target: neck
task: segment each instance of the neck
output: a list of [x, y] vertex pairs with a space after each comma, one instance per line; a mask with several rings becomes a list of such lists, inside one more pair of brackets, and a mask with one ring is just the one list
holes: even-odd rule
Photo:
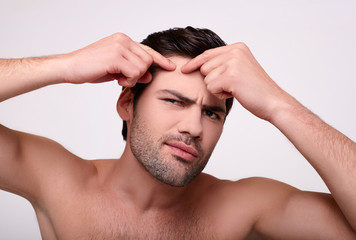
[[184, 204], [183, 200], [187, 198], [191, 183], [186, 187], [173, 187], [161, 182], [151, 175], [138, 161], [133, 155], [127, 143], [125, 149], [121, 157], [116, 163], [108, 179], [109, 183], [108, 186], [112, 186], [117, 194], [126, 200], [135, 205], [135, 207], [141, 210], [156, 209], [163, 209], [172, 208]]

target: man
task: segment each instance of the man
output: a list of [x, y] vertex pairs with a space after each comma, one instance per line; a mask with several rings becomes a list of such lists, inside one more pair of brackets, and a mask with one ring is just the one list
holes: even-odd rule
[[[118, 101], [117, 108], [120, 117], [125, 121], [123, 133], [127, 143], [121, 158], [117, 160], [100, 160], [86, 161], [72, 154], [58, 144], [46, 138], [16, 131], [0, 126], [0, 188], [28, 198], [35, 210], [43, 239], [318, 239], [356, 239], [356, 169], [356, 144], [336, 130], [327, 125], [274, 83], [257, 62], [245, 44], [239, 43], [225, 46], [221, 39], [209, 30], [189, 28], [173, 29], [151, 35], [144, 42], [154, 49], [135, 42], [125, 35], [118, 33], [72, 53], [42, 58], [0, 61], [0, 101], [47, 85], [66, 82], [75, 84], [116, 80], [125, 87]], [[330, 189], [331, 194], [304, 192], [282, 183], [262, 178], [243, 179], [235, 182], [220, 180], [201, 172], [208, 160], [221, 134], [226, 116], [231, 106], [232, 96], [256, 116], [273, 124], [291, 141], [317, 171]], [[167, 44], [167, 52], [161, 48]], [[200, 49], [190, 55], [192, 49]]]

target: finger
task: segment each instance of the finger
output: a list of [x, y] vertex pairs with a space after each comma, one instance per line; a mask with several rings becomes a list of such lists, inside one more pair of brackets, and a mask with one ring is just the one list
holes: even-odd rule
[[182, 73], [190, 73], [194, 71], [199, 69], [202, 65], [211, 59], [219, 54], [219, 48], [213, 48], [215, 49], [211, 49], [207, 50], [201, 54], [187, 62], [185, 65], [183, 65], [181, 69]]
[[150, 66], [152, 62], [151, 58], [146, 54], [146, 59], [143, 59], [143, 57], [141, 57], [135, 54], [134, 52], [130, 51], [126, 51], [123, 55], [124, 59], [131, 63], [134, 67], [135, 68], [132, 70], [137, 70], [137, 79], [141, 78], [147, 71]]
[[225, 72], [226, 68], [224, 65], [223, 65], [216, 68], [209, 72], [209, 73], [204, 79], [205, 84], [207, 84], [207, 85], [212, 82], [217, 81], [221, 81], [222, 79], [221, 75]]
[[233, 97], [231, 90], [225, 88], [225, 87], [221, 81], [213, 81], [209, 83], [208, 82], [207, 87], [208, 91], [210, 92], [217, 97], [221, 99], [225, 99]]
[[141, 78], [136, 81], [139, 83], [149, 83], [152, 79], [152, 75], [151, 73], [147, 71]]
[[205, 55], [202, 54], [190, 60], [185, 64], [181, 67], [181, 72], [187, 74], [199, 69], [207, 60], [207, 57], [206, 59]]
[[128, 82], [126, 77], [122, 75], [123, 76], [118, 77], [117, 80], [119, 85], [125, 87], [131, 87], [129, 83]]
[[[116, 78], [120, 86], [129, 87], [133, 87], [135, 84], [130, 83], [126, 77], [121, 74], [116, 77]], [[152, 74], [150, 72], [146, 72], [142, 77], [135, 82], [136, 83], [142, 83], [146, 84], [150, 82], [152, 79]]]
[[204, 75], [206, 76], [210, 74], [210, 72], [216, 69], [217, 68], [221, 68], [219, 67], [223, 66], [226, 61], [226, 59], [223, 55], [219, 55], [212, 58], [210, 59], [203, 64], [200, 68], [200, 72]]
[[147, 69], [152, 65], [153, 61], [153, 57], [137, 43], [135, 41], [134, 43], [130, 48], [131, 52], [137, 55], [141, 60], [147, 64]]
[[153, 62], [157, 64], [162, 68], [166, 70], [172, 71], [175, 70], [176, 66], [173, 62], [159, 53], [153, 49], [143, 44], [140, 44], [141, 47], [152, 56], [153, 60]]
[[[136, 65], [129, 61], [125, 59], [122, 62], [121, 68], [121, 72], [124, 77], [126, 78], [126, 82], [124, 81], [121, 82], [125, 85], [122, 85], [126, 87], [131, 87], [135, 85], [137, 81], [144, 73], [143, 73], [138, 69]], [[123, 77], [122, 79], [124, 79]]]
[[221, 99], [224, 99], [232, 97], [232, 90], [225, 86], [224, 75], [223, 75], [226, 70], [226, 68], [223, 64], [222, 66], [218, 67], [213, 70], [204, 78], [204, 82], [206, 85], [209, 92]]

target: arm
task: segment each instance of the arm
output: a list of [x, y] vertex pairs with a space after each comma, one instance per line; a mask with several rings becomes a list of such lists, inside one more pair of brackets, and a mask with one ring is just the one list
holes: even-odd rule
[[120, 85], [125, 86], [133, 86], [137, 81], [142, 82], [149, 82], [152, 76], [147, 71], [148, 67], [154, 62], [166, 70], [173, 70], [175, 67], [171, 61], [148, 47], [133, 41], [124, 34], [117, 33], [84, 48], [71, 53], [47, 57], [22, 59], [0, 59], [0, 102], [17, 95], [49, 85], [59, 83], [73, 83], [73, 84], [102, 82], [106, 81], [117, 80]]
[[0, 59], [0, 102], [17, 95], [37, 89], [51, 84], [61, 83], [60, 74], [64, 70], [62, 65], [56, 63], [59, 58], [61, 57], [57, 56], [40, 58], [20, 59]]
[[275, 125], [278, 129], [284, 133], [287, 137], [317, 171], [328, 187], [333, 197], [354, 231], [356, 231], [356, 194], [354, 190], [356, 187], [356, 144], [344, 135], [319, 119], [319, 118], [304, 107], [296, 103], [295, 105], [287, 105], [280, 108], [276, 111], [271, 119], [271, 123]]
[[[120, 85], [131, 86], [138, 82], [149, 82], [152, 75], [146, 71], [153, 62], [168, 70], [172, 70], [176, 67], [167, 59], [151, 49], [133, 41], [123, 34], [118, 33], [103, 39], [89, 46], [71, 53], [41, 58], [18, 59], [0, 60], [0, 102], [23, 93], [37, 89], [48, 85], [60, 83], [74, 83], [72, 84], [101, 82], [117, 79]], [[38, 200], [41, 187], [46, 181], [50, 175], [54, 176], [55, 171], [62, 173], [77, 166], [78, 173], [81, 169], [77, 164], [79, 158], [71, 154], [57, 143], [45, 138], [12, 130], [0, 125], [0, 188], [21, 195], [32, 201]]]
[[[205, 78], [205, 82], [209, 91], [221, 98], [233, 96], [248, 110], [258, 117], [270, 122], [282, 131], [317, 171], [330, 189], [333, 200], [325, 200], [324, 196], [320, 194], [301, 193], [300, 191], [292, 191], [288, 198], [283, 198], [283, 205], [280, 201], [281, 206], [288, 206], [288, 209], [298, 208], [298, 203], [303, 202], [301, 212], [313, 212], [317, 216], [324, 216], [330, 209], [343, 214], [335, 214], [337, 223], [341, 224], [353, 231], [353, 238], [356, 230], [356, 194], [354, 190], [356, 186], [356, 144], [345, 136], [322, 121], [277, 85], [266, 73], [258, 63], [246, 45], [242, 43], [227, 46], [210, 50], [191, 60], [182, 68], [182, 72], [187, 73], [199, 68]], [[326, 231], [334, 232], [338, 231], [333, 220], [323, 221]], [[277, 218], [285, 218], [280, 223], [289, 221], [290, 225], [296, 224], [292, 215], [273, 215]], [[326, 208], [321, 208], [317, 211], [313, 211], [318, 203], [322, 204]], [[310, 224], [318, 229], [319, 224], [315, 222]], [[299, 221], [302, 225], [303, 218]], [[334, 199], [337, 204], [333, 204]], [[343, 215], [347, 220], [345, 222]], [[303, 217], [307, 218], [308, 214]]]

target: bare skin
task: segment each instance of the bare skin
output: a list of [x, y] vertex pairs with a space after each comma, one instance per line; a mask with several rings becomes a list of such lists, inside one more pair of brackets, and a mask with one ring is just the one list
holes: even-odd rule
[[[0, 60], [0, 101], [44, 86], [64, 82], [77, 84], [89, 82], [95, 83], [117, 79], [120, 85], [132, 86], [137, 82], [149, 82], [153, 77], [146, 71], [153, 62], [161, 66], [154, 80], [147, 88], [137, 103], [136, 110], [147, 125], [151, 126], [149, 135], [154, 143], [164, 134], [187, 134], [198, 142], [202, 150], [201, 156], [195, 157], [182, 149], [166, 144], [159, 145], [160, 152], [170, 164], [178, 170], [183, 171], [182, 163], [171, 156], [177, 155], [191, 160], [183, 165], [190, 166], [213, 150], [222, 132], [224, 113], [207, 111], [205, 106], [216, 106], [224, 108], [225, 97], [234, 97], [248, 110], [260, 118], [270, 122], [283, 132], [318, 172], [330, 189], [331, 194], [304, 192], [282, 183], [270, 179], [256, 178], [243, 179], [235, 182], [220, 180], [202, 173], [185, 187], [173, 187], [161, 182], [148, 173], [134, 156], [128, 142], [120, 159], [87, 161], [72, 154], [57, 143], [45, 138], [15, 131], [0, 125], [0, 189], [21, 195], [30, 201], [36, 212], [43, 239], [356, 239], [356, 206], [355, 180], [356, 144], [323, 122], [275, 84], [258, 64], [247, 47], [240, 43], [207, 51], [193, 59], [174, 57], [166, 58], [151, 49], [134, 42], [124, 34], [116, 34], [75, 52], [41, 59]], [[128, 124], [128, 140], [131, 136], [130, 128], [134, 118], [133, 97], [130, 91], [124, 91], [120, 97], [117, 109], [119, 114]], [[189, 102], [175, 95], [171, 92], [182, 94]]]

